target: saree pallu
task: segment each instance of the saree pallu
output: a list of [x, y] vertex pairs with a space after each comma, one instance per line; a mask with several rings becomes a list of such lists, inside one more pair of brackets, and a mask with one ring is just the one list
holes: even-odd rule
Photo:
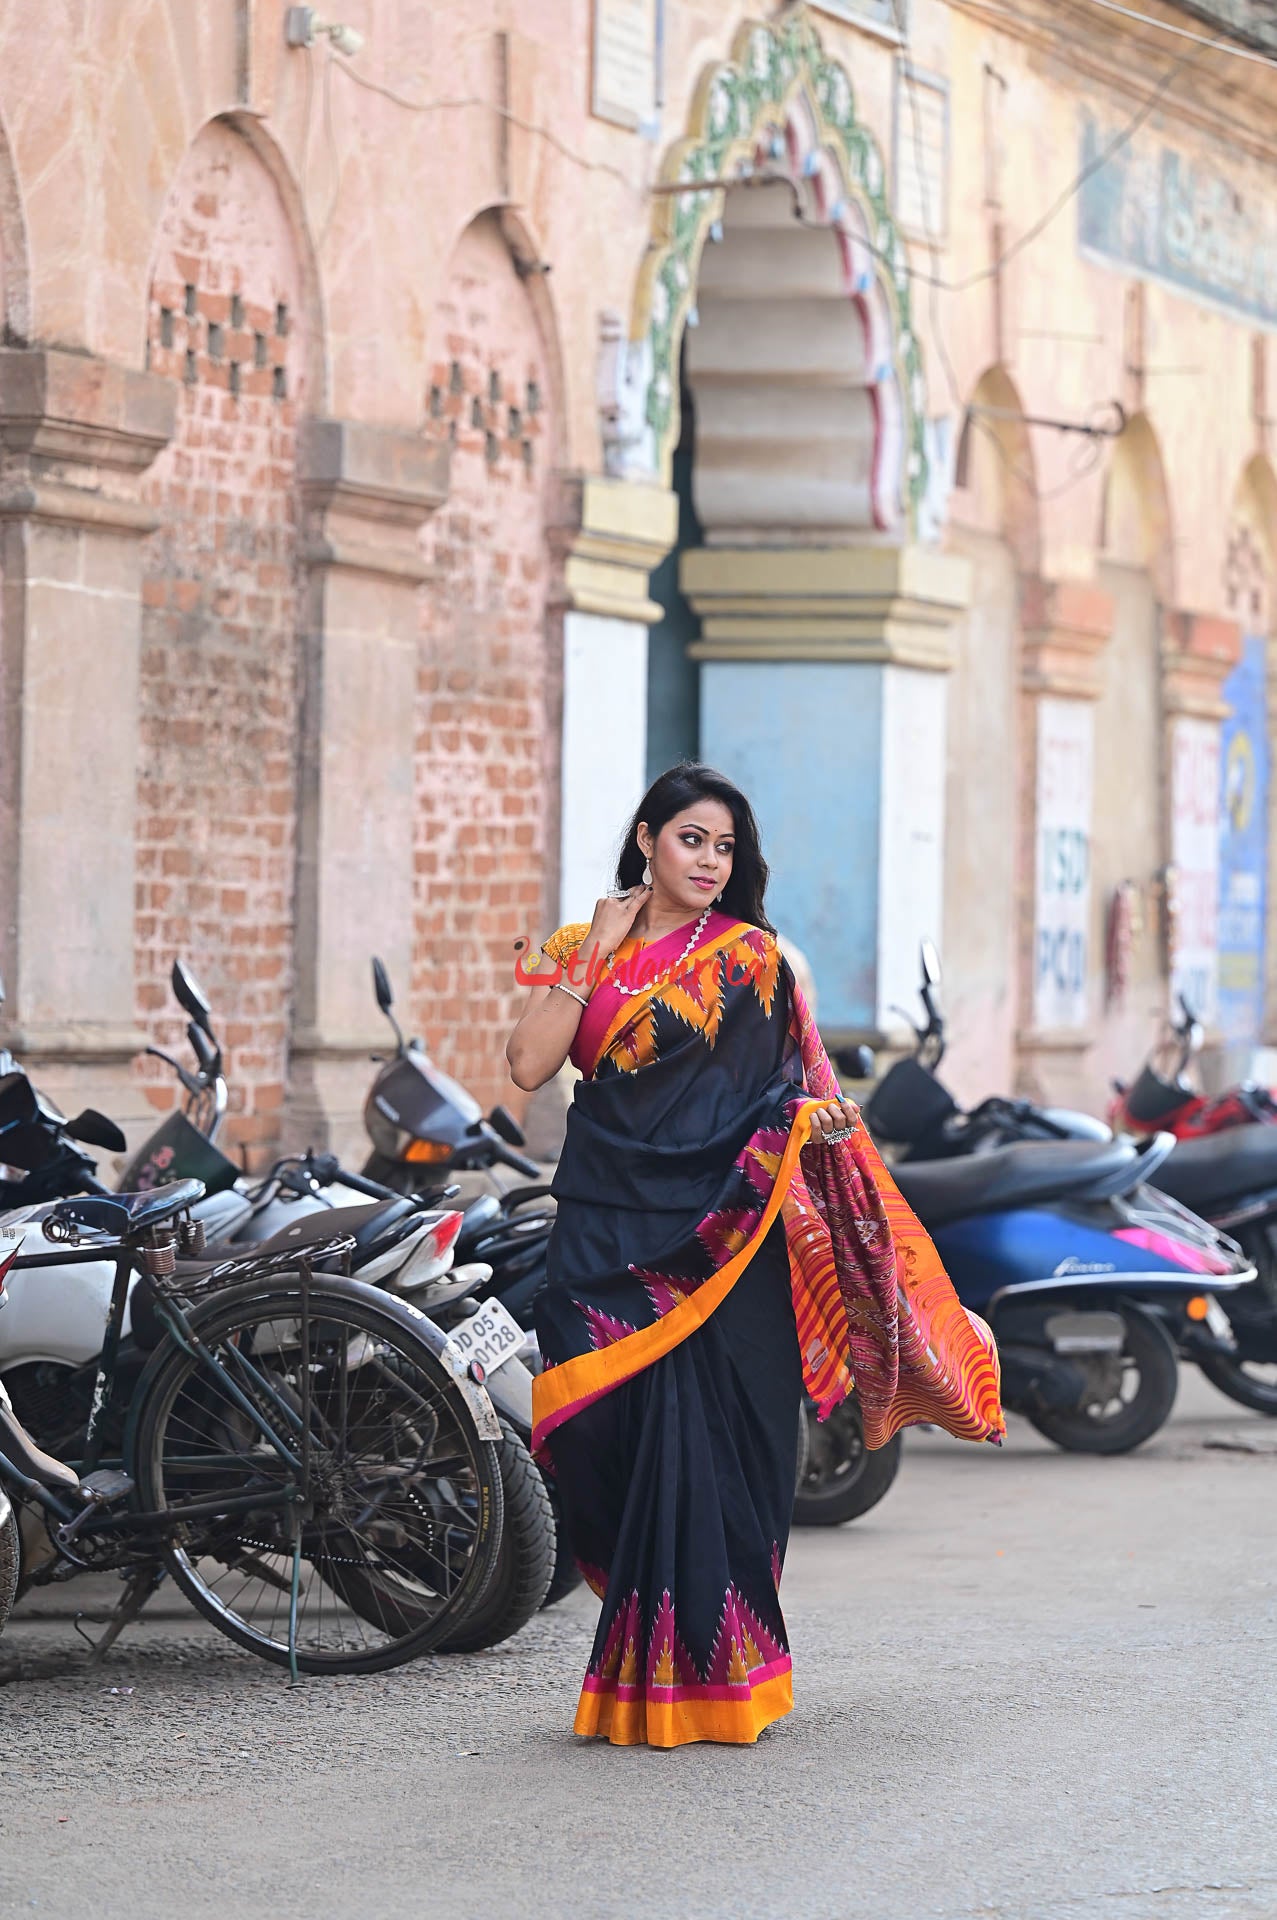
[[[792, 1706], [789, 1648], [778, 1596], [792, 1503], [798, 1418], [804, 1387], [824, 1416], [856, 1386], [869, 1446], [880, 1446], [904, 1425], [926, 1420], [973, 1441], [1002, 1435], [996, 1351], [985, 1326], [960, 1306], [929, 1239], [891, 1181], [862, 1125], [837, 1145], [808, 1145], [811, 1110], [839, 1092], [806, 1005], [771, 935], [715, 912], [688, 954], [686, 927], [643, 949], [628, 940], [593, 989], [571, 1055], [581, 1071], [553, 1189], [560, 1204], [536, 1326], [547, 1368], [534, 1383], [534, 1450], [554, 1474], [580, 1567], [604, 1603], [574, 1725], [578, 1733], [668, 1747], [702, 1739], [746, 1743]], [[571, 980], [584, 926], [561, 929], [541, 957]]]

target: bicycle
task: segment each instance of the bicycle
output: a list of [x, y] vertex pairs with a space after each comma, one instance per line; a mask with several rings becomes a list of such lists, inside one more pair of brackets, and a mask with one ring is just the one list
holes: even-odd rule
[[[38, 1583], [111, 1567], [127, 1575], [127, 1590], [93, 1652], [99, 1658], [168, 1574], [198, 1610], [232, 1640], [293, 1673], [378, 1672], [413, 1659], [439, 1643], [480, 1598], [493, 1570], [503, 1519], [496, 1416], [437, 1330], [410, 1306], [346, 1275], [314, 1272], [315, 1261], [348, 1257], [354, 1243], [323, 1216], [308, 1216], [243, 1257], [200, 1262], [204, 1231], [188, 1214], [205, 1189], [187, 1179], [143, 1193], [79, 1198], [56, 1202], [40, 1222], [57, 1251], [12, 1258], [12, 1267], [49, 1267], [114, 1255], [115, 1277], [81, 1460], [65, 1464], [40, 1451], [5, 1404], [0, 1404], [0, 1489], [45, 1517], [45, 1559], [29, 1576]], [[132, 1319], [152, 1314], [158, 1338], [128, 1400], [119, 1465], [102, 1463], [133, 1275]]]

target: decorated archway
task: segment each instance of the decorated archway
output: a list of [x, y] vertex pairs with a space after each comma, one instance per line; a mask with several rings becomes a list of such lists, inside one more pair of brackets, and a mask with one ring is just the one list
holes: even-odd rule
[[[649, 475], [668, 485], [679, 434], [679, 368], [685, 330], [708, 316], [709, 302], [722, 306], [743, 291], [705, 271], [705, 249], [723, 238], [724, 226], [752, 225], [788, 233], [792, 251], [816, 257], [814, 226], [833, 237], [829, 268], [794, 296], [809, 304], [850, 307], [845, 328], [829, 330], [829, 365], [820, 363], [821, 340], [805, 337], [804, 379], [842, 397], [848, 465], [865, 475], [864, 489], [843, 488], [829, 524], [830, 491], [822, 488], [814, 522], [828, 535], [909, 538], [926, 485], [925, 384], [919, 345], [912, 328], [907, 254], [889, 209], [885, 164], [873, 135], [857, 118], [852, 80], [844, 67], [826, 55], [817, 32], [801, 10], [776, 23], [746, 22], [736, 35], [729, 59], [708, 69], [697, 88], [686, 134], [667, 151], [654, 194], [650, 243], [639, 273], [618, 390], [603, 429], [608, 470], [618, 476]], [[732, 329], [720, 326], [694, 354], [699, 380], [723, 371]], [[784, 363], [771, 369], [771, 388], [785, 385]], [[759, 437], [767, 438], [766, 406], [759, 409]]]

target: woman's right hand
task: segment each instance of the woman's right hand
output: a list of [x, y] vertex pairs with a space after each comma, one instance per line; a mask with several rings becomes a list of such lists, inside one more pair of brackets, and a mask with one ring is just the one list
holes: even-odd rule
[[628, 937], [639, 912], [651, 897], [651, 886], [640, 884], [621, 897], [607, 896], [597, 901], [589, 928], [580, 948], [581, 957], [592, 971]]

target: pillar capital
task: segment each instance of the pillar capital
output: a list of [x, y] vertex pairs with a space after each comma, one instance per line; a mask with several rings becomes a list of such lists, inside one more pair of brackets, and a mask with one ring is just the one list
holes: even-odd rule
[[560, 560], [561, 576], [557, 597], [562, 609], [650, 625], [662, 619], [662, 609], [649, 598], [648, 577], [675, 545], [678, 535], [678, 499], [673, 492], [655, 483], [598, 476], [562, 475], [559, 484], [559, 505], [550, 536]]
[[700, 548], [683, 555], [680, 584], [702, 621], [702, 637], [688, 651], [702, 661], [782, 660], [886, 663], [945, 672], [952, 664], [952, 628], [970, 603], [973, 576], [967, 559], [918, 545], [882, 546]]
[[425, 439], [419, 432], [330, 418], [311, 418], [301, 425], [298, 452], [299, 487], [306, 520], [301, 557], [313, 567], [345, 569], [419, 584], [430, 576], [418, 539], [423, 525], [448, 495], [450, 459], [447, 445]]
[[1229, 710], [1222, 693], [1223, 684], [1241, 656], [1241, 629], [1236, 620], [1181, 609], [1169, 612], [1164, 623], [1162, 645], [1162, 666], [1165, 710], [1169, 718], [1180, 715], [1216, 720], [1223, 719]]
[[171, 380], [92, 357], [50, 348], [0, 348], [0, 518], [37, 520], [142, 535], [157, 525], [155, 514], [138, 499], [138, 481], [174, 433], [177, 393]]
[[1027, 693], [1090, 699], [1099, 698], [1101, 656], [1112, 630], [1114, 611], [1112, 595], [1094, 582], [1076, 579], [1053, 580], [1030, 575], [1021, 580], [1022, 683]]

